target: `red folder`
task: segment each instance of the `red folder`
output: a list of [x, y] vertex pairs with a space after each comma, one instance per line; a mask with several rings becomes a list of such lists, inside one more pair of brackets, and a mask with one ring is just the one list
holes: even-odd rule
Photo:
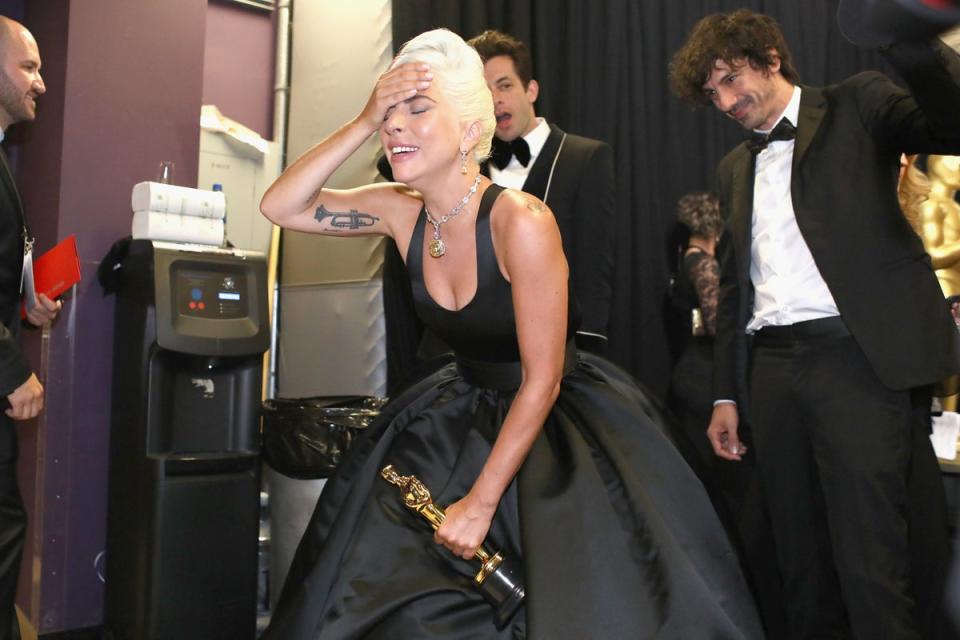
[[[33, 262], [33, 272], [34, 288], [37, 294], [44, 294], [51, 299], [55, 299], [81, 280], [80, 263], [77, 251], [75, 235], [70, 235], [41, 256], [37, 257]], [[24, 305], [21, 309], [21, 317], [26, 318], [26, 309]], [[25, 295], [25, 299], [31, 296]]]

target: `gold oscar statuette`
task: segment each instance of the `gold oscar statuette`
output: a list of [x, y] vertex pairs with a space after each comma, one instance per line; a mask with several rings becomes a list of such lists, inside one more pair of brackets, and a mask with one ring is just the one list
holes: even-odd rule
[[[496, 610], [495, 621], [498, 629], [502, 629], [522, 604], [525, 596], [521, 573], [518, 566], [506, 560], [500, 552], [492, 553], [482, 544], [476, 551], [474, 556], [480, 563], [480, 568], [474, 579], [475, 586]], [[402, 501], [408, 509], [418, 514], [429, 523], [434, 530], [438, 529], [445, 519], [445, 514], [442, 508], [433, 503], [431, 493], [416, 476], [401, 476], [391, 464], [381, 470], [381, 477], [399, 488]]]

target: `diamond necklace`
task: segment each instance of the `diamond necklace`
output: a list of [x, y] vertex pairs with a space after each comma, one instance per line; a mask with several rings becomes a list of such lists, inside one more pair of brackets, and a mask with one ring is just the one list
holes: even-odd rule
[[432, 258], [439, 258], [444, 255], [446, 251], [446, 247], [441, 237], [440, 226], [460, 214], [463, 209], [477, 191], [481, 178], [480, 174], [478, 174], [469, 190], [456, 206], [447, 214], [442, 216], [439, 220], [433, 219], [424, 202], [424, 210], [426, 214], [427, 220], [434, 228], [433, 237], [429, 244], [429, 253]]

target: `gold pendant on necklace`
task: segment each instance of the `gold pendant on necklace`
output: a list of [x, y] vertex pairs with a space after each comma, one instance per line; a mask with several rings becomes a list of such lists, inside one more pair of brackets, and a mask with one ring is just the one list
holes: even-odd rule
[[482, 177], [478, 174], [475, 178], [470, 188], [457, 205], [447, 214], [443, 216], [438, 220], [433, 218], [424, 203], [423, 208], [427, 221], [433, 226], [433, 239], [430, 241], [428, 249], [430, 256], [434, 258], [440, 258], [445, 254], [446, 250], [445, 244], [441, 237], [440, 230], [440, 226], [460, 214], [469, 201], [472, 195], [476, 192]]
[[446, 250], [445, 243], [439, 238], [435, 238], [430, 241], [428, 250], [431, 257], [435, 258], [439, 258], [445, 254]]

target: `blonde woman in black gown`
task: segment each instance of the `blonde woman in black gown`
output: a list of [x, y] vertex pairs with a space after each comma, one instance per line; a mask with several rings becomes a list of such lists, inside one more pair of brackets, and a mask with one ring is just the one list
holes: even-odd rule
[[[436, 29], [410, 41], [378, 81], [362, 113], [295, 161], [268, 191], [260, 207], [266, 216], [286, 228], [331, 235], [383, 234], [393, 238], [407, 264], [419, 316], [456, 352], [456, 361], [398, 394], [352, 449], [326, 487], [297, 552], [266, 638], [271, 640], [469, 638], [615, 639], [620, 638], [759, 638], [759, 625], [735, 558], [703, 490], [660, 427], [661, 414], [627, 374], [602, 359], [576, 352], [570, 344], [578, 320], [569, 299], [568, 273], [557, 226], [547, 206], [527, 194], [497, 187], [479, 173], [479, 163], [487, 156], [496, 119], [479, 57], [456, 34]], [[472, 555], [483, 541], [522, 565], [526, 595], [525, 606], [500, 629], [493, 622], [493, 610], [471, 583], [478, 567]], [[376, 132], [398, 182], [343, 190], [323, 188], [333, 171]], [[447, 516], [435, 535], [400, 502], [397, 489], [379, 477], [387, 463], [423, 481]]]

